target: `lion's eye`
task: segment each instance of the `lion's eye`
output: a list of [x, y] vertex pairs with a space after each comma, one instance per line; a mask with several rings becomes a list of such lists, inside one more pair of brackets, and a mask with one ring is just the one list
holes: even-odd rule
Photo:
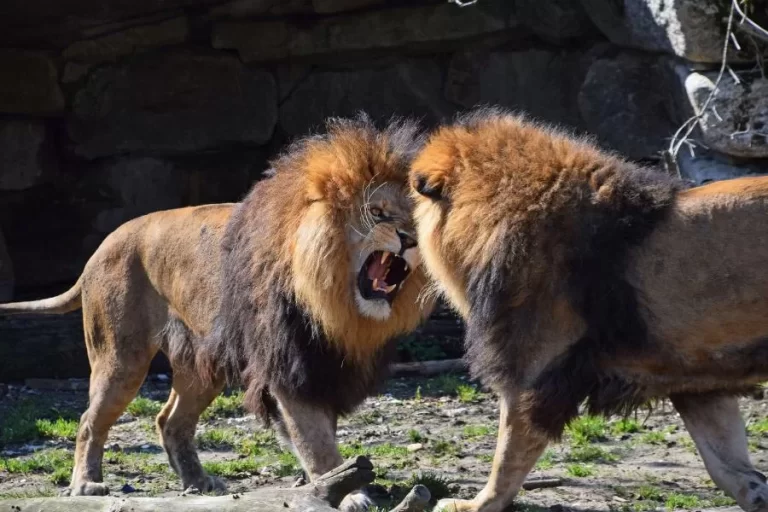
[[384, 218], [384, 213], [382, 209], [378, 207], [371, 207], [369, 210], [371, 216], [378, 220], [380, 220]]

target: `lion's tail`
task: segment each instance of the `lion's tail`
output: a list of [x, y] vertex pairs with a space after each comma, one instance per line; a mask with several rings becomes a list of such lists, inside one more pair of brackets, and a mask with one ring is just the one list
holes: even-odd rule
[[79, 280], [67, 291], [57, 296], [40, 300], [0, 304], [0, 315], [31, 314], [62, 314], [74, 311], [80, 308], [82, 303], [81, 298], [81, 292], [82, 286], [81, 279], [77, 279]]

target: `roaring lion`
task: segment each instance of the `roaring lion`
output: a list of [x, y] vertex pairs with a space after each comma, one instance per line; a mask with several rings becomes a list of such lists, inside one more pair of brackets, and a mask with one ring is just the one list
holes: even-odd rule
[[102, 481], [102, 456], [107, 433], [139, 389], [158, 350], [167, 354], [173, 370], [172, 391], [156, 422], [160, 440], [184, 486], [195, 486], [204, 491], [223, 490], [223, 484], [202, 469], [193, 443], [198, 416], [222, 390], [229, 376], [247, 387], [246, 406], [272, 420], [282, 438], [291, 445], [311, 480], [342, 463], [335, 441], [337, 417], [352, 410], [374, 391], [387, 369], [396, 336], [413, 330], [428, 314], [432, 305], [417, 300], [426, 283], [415, 238], [407, 179], [409, 163], [421, 139], [413, 123], [398, 121], [379, 131], [364, 115], [356, 120], [329, 120], [327, 133], [298, 141], [273, 163], [269, 177], [257, 183], [241, 203], [200, 206], [153, 213], [128, 222], [109, 235], [88, 262], [80, 278], [70, 290], [52, 299], [1, 305], [0, 313], [63, 313], [82, 308], [86, 346], [91, 367], [90, 404], [80, 421], [70, 493], [74, 495], [101, 495], [109, 491]]
[[473, 500], [443, 500], [439, 510], [499, 512], [511, 503], [548, 441], [558, 438], [584, 402], [592, 414], [626, 413], [651, 399], [669, 397], [683, 419], [714, 482], [748, 511], [768, 511], [768, 485], [749, 460], [744, 425], [737, 404], [737, 395], [768, 377], [768, 237], [764, 234], [768, 213], [768, 177], [750, 177], [690, 188], [662, 173], [641, 167], [600, 150], [589, 142], [493, 109], [484, 108], [436, 131], [413, 161], [411, 173], [419, 247], [428, 273], [467, 323], [466, 346], [471, 372], [500, 395], [499, 439], [488, 483]]

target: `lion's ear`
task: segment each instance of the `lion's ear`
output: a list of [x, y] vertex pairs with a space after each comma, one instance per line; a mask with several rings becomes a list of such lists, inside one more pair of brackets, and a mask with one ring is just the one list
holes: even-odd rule
[[436, 201], [443, 199], [443, 183], [431, 183], [425, 175], [421, 174], [415, 174], [412, 180], [412, 186], [417, 193]]

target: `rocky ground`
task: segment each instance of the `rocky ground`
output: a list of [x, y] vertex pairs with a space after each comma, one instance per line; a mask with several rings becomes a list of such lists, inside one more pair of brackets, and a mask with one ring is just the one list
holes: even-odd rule
[[[381, 395], [368, 400], [357, 413], [339, 423], [339, 441], [344, 456], [368, 454], [378, 471], [372, 491], [384, 509], [418, 481], [428, 486], [434, 495], [473, 496], [487, 479], [496, 438], [498, 408], [494, 397], [458, 375], [444, 375], [433, 379], [393, 379]], [[522, 492], [518, 508], [536, 509], [563, 506], [584, 510], [655, 510], [696, 509], [733, 503], [712, 484], [682, 423], [669, 404], [661, 404], [654, 409], [626, 419], [585, 417], [572, 424], [562, 442], [549, 447], [530, 477], [562, 478], [561, 486]], [[84, 383], [75, 381], [31, 381], [33, 388], [17, 386], [0, 387], [0, 498], [57, 494], [66, 487], [71, 469], [76, 421], [88, 402]], [[242, 410], [240, 392], [218, 398], [199, 425], [197, 436], [202, 460], [209, 471], [225, 478], [231, 491], [241, 492], [260, 486], [290, 486], [301, 471], [293, 456], [281, 450], [272, 434]], [[165, 376], [151, 378], [109, 435], [104, 469], [105, 479], [114, 494], [173, 496], [181, 492], [180, 483], [170, 470], [153, 429], [152, 419], [167, 396], [169, 383]], [[768, 401], [759, 396], [742, 399], [753, 458], [759, 470], [768, 471], [768, 420], [765, 413]]]

